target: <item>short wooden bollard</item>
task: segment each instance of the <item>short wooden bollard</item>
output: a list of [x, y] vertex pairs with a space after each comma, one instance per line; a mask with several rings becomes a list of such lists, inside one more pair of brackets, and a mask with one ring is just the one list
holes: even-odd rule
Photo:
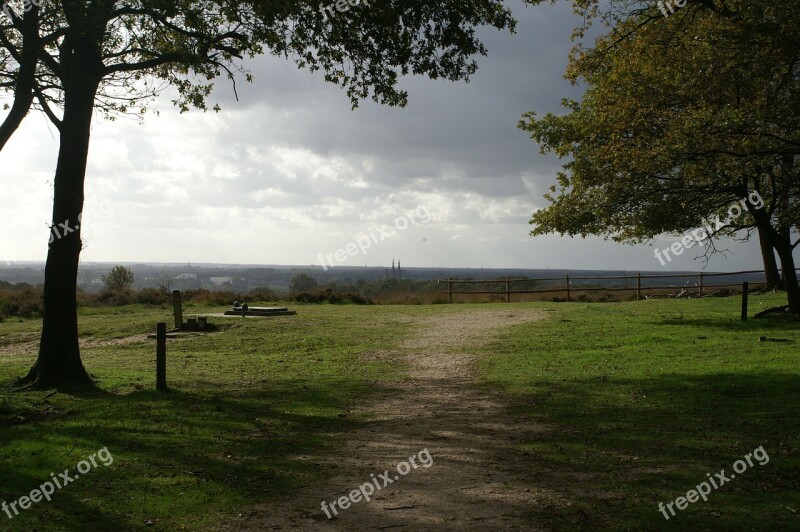
[[197, 322], [199, 331], [206, 331], [208, 323], [207, 322], [207, 317], [205, 316], [199, 316]]
[[741, 321], [748, 321], [748, 306], [749, 286], [749, 282], [744, 282], [742, 289], [742, 304]]
[[187, 321], [186, 329], [193, 332], [198, 330], [198, 325], [197, 318], [188, 318]]
[[167, 323], [157, 323], [157, 330], [156, 363], [156, 382], [157, 390], [162, 391], [167, 390], [166, 371], [166, 345]]
[[182, 304], [181, 299], [181, 292], [177, 290], [172, 291], [173, 301], [175, 324], [175, 328], [179, 330], [183, 330]]

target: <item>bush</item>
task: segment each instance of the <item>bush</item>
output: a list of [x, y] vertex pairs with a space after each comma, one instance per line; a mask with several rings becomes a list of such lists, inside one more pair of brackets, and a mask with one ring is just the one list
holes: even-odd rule
[[261, 287], [252, 289], [248, 294], [248, 297], [253, 300], [264, 301], [276, 301], [282, 298], [273, 290], [269, 288]]
[[355, 293], [336, 293], [329, 289], [315, 292], [306, 292], [294, 295], [292, 299], [297, 302], [302, 303], [319, 304], [323, 303], [338, 304], [347, 304], [368, 305], [375, 304], [370, 299]]
[[123, 306], [132, 304], [136, 302], [136, 298], [134, 292], [130, 289], [122, 289], [112, 290], [105, 288], [97, 295], [96, 300], [99, 304], [107, 306]]
[[290, 282], [290, 292], [295, 293], [303, 293], [310, 292], [316, 289], [318, 285], [317, 281], [312, 277], [306, 273], [300, 273], [292, 278]]
[[112, 292], [121, 292], [130, 289], [133, 285], [135, 279], [132, 270], [123, 266], [115, 266], [108, 274], [102, 276], [102, 280], [105, 284], [107, 289]]
[[27, 284], [22, 290], [17, 289], [0, 294], [0, 315], [7, 317], [14, 317], [31, 318], [40, 317], [43, 313], [43, 293], [40, 287], [31, 287]]
[[166, 291], [154, 288], [144, 288], [137, 293], [135, 298], [137, 303], [145, 305], [160, 306], [167, 304], [171, 301], [171, 295], [166, 292]]
[[243, 294], [238, 294], [231, 291], [211, 291], [204, 289], [193, 289], [182, 292], [182, 300], [185, 302], [193, 302], [202, 305], [212, 306], [231, 305], [236, 301], [246, 301], [247, 297]]

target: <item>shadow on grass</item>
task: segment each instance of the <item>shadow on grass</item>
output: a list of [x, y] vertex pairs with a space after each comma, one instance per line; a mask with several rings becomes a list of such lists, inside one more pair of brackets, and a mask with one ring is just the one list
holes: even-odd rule
[[[528, 515], [532, 523], [547, 529], [579, 528], [654, 529], [688, 528], [705, 530], [776, 529], [800, 529], [800, 517], [789, 509], [800, 510], [800, 389], [798, 374], [733, 372], [699, 376], [665, 375], [639, 379], [600, 378], [536, 384], [536, 392], [517, 397], [511, 412], [548, 428], [518, 446], [531, 459], [530, 484], [561, 496], [561, 505], [545, 500], [533, 501]], [[731, 472], [733, 463], [762, 445], [770, 461], [764, 467], [757, 464], [709, 496], [708, 502], [698, 501], [668, 521], [658, 512], [657, 502], [669, 503], [722, 469]]]
[[790, 316], [773, 316], [755, 319], [751, 316], [747, 321], [743, 321], [738, 317], [732, 317], [728, 319], [710, 318], [685, 317], [681, 312], [672, 316], [664, 315], [661, 320], [646, 322], [647, 325], [656, 326], [677, 326], [690, 327], [696, 329], [715, 329], [733, 332], [760, 332], [767, 331], [784, 333], [789, 332], [800, 332], [800, 321]]
[[99, 467], [55, 494], [52, 502], [40, 502], [10, 522], [15, 528], [60, 529], [81, 529], [88, 525], [105, 530], [143, 526], [148, 522], [166, 527], [208, 523], [249, 504], [292, 495], [294, 489], [312, 482], [323, 474], [315, 458], [337, 449], [335, 436], [354, 428], [357, 423], [343, 414], [351, 394], [361, 396], [368, 392], [357, 384], [337, 382], [282, 381], [264, 384], [262, 388], [240, 389], [210, 384], [195, 386], [191, 392], [175, 390], [164, 393], [145, 391], [125, 395], [99, 394], [71, 396], [67, 411], [47, 419], [3, 428], [0, 432], [0, 500], [14, 501], [49, 479], [49, 473], [75, 469], [77, 462], [106, 446], [114, 458], [113, 466]]

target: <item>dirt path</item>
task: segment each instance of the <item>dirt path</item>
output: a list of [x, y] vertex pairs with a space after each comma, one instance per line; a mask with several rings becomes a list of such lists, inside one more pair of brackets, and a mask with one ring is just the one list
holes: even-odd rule
[[[324, 465], [331, 473], [326, 483], [300, 493], [292, 505], [271, 504], [245, 510], [242, 519], [229, 525], [240, 530], [453, 530], [532, 530], [521, 516], [532, 501], [554, 495], [541, 493], [523, 481], [534, 457], [525, 455], [514, 448], [515, 441], [542, 428], [534, 426], [521, 426], [509, 417], [502, 397], [475, 389], [471, 372], [476, 357], [471, 353], [505, 326], [542, 319], [542, 313], [517, 309], [483, 311], [439, 316], [427, 322], [423, 332], [406, 342], [398, 354], [409, 362], [411, 379], [384, 387], [379, 400], [364, 406], [361, 410], [371, 415], [364, 429], [348, 435], [348, 443], [340, 456], [330, 457]], [[384, 487], [386, 480], [375, 480], [382, 489], [375, 491], [370, 502], [361, 501], [338, 513], [338, 517], [328, 520], [321, 508], [321, 500], [332, 502], [389, 469], [391, 484]], [[434, 465], [410, 470], [405, 476], [398, 475], [396, 465], [414, 455], [418, 464], [428, 457], [418, 455], [424, 448], [429, 451]]]

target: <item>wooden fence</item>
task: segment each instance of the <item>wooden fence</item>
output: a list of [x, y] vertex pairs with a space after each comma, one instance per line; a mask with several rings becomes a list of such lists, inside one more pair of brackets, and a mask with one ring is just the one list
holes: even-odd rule
[[[702, 296], [707, 288], [742, 287], [742, 281], [730, 284], [709, 284], [709, 280], [725, 277], [749, 275], [760, 275], [765, 277], [765, 273], [762, 269], [728, 273], [722, 273], [652, 274], [644, 275], [640, 273], [634, 276], [606, 276], [572, 277], [568, 275], [553, 278], [519, 279], [510, 278], [490, 280], [466, 280], [452, 279], [438, 280], [439, 283], [448, 283], [448, 290], [441, 294], [448, 294], [448, 301], [452, 304], [454, 295], [463, 294], [467, 295], [476, 294], [504, 295], [506, 302], [510, 302], [512, 294], [562, 293], [566, 293], [568, 301], [572, 301], [572, 292], [611, 291], [636, 291], [637, 300], [641, 300], [643, 292], [654, 290], [670, 290], [681, 289], [688, 290], [687, 285], [694, 279], [697, 283], [691, 287], [692, 291], [696, 290], [698, 296]], [[654, 279], [689, 279], [684, 286], [659, 286], [643, 285], [642, 281], [648, 281]], [[621, 281], [630, 281], [631, 286], [607, 286], [603, 287], [589, 286], [582, 286], [575, 282], [592, 281]], [[472, 291], [454, 290], [454, 286], [461, 285], [488, 285], [504, 285], [504, 290], [476, 290]], [[556, 282], [560, 285], [539, 289], [527, 290], [514, 289], [514, 284], [527, 283], [537, 284], [541, 282]]]

